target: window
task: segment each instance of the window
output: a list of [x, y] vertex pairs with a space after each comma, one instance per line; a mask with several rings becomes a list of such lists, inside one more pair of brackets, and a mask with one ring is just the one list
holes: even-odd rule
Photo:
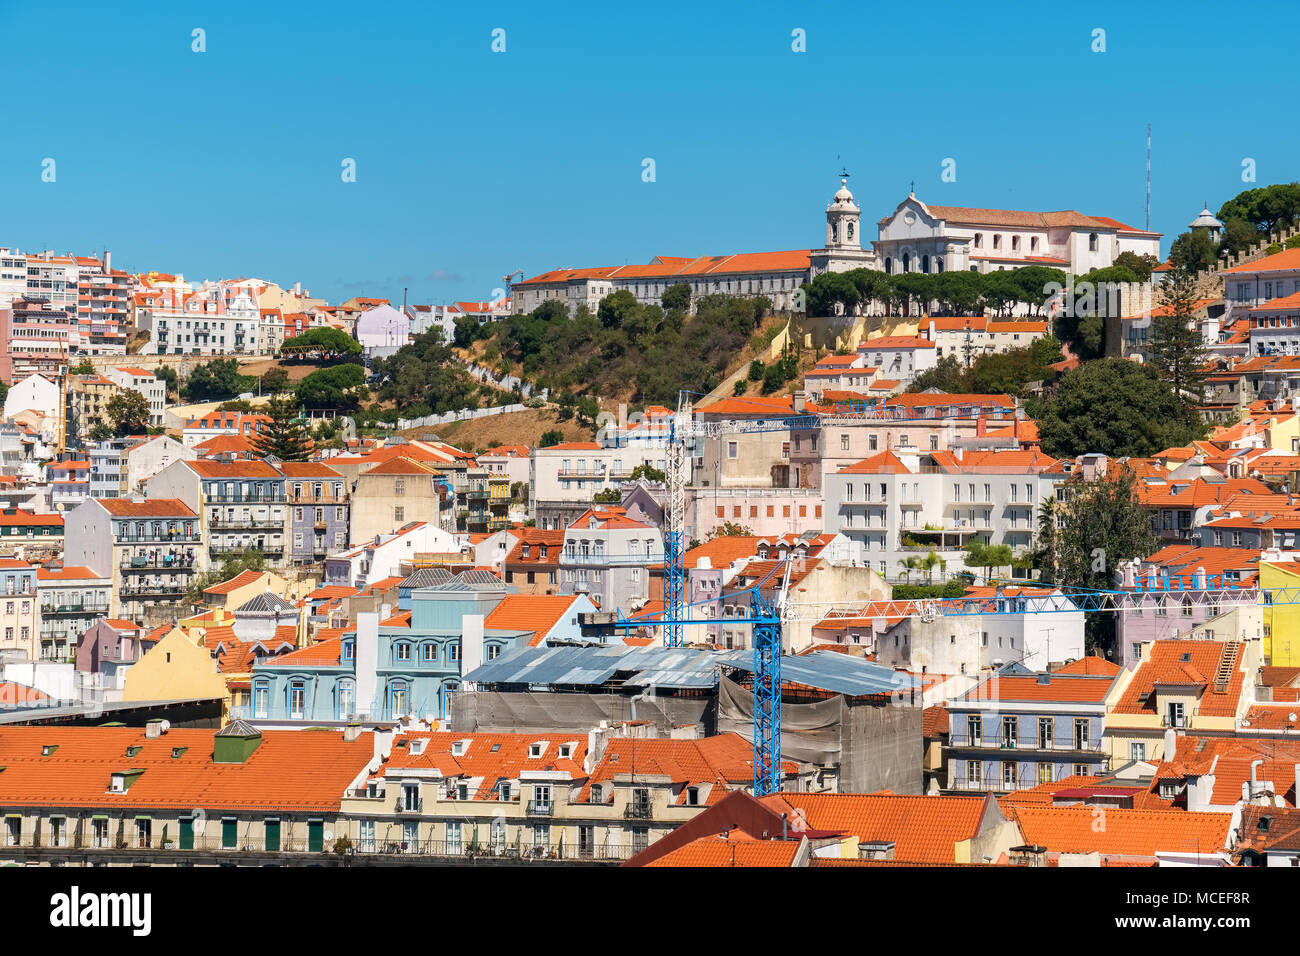
[[846, 451], [850, 450], [850, 436], [847, 434], [840, 434], [840, 446], [842, 451]]
[[966, 763], [967, 775], [967, 786], [971, 788], [978, 788], [982, 786], [982, 762], [977, 760], [971, 760]]
[[397, 661], [407, 661], [411, 660], [411, 645], [405, 642], [401, 642], [396, 645], [397, 656]]
[[404, 522], [404, 507], [400, 506], [394, 506], [394, 522], [399, 525]]
[[[105, 848], [109, 846], [108, 821], [106, 818], [96, 818], [92, 820], [92, 846], [96, 848]], [[16, 818], [13, 822], [18, 822]]]
[[1053, 778], [1052, 771], [1052, 763], [1039, 762], [1037, 766], [1037, 783], [1042, 784], [1051, 783]]
[[[20, 846], [22, 818], [19, 816], [8, 816], [5, 821], [5, 845], [11, 847]], [[107, 821], [102, 821], [105, 826], [107, 826]]]
[[254, 700], [254, 718], [266, 718], [269, 693], [269, 685], [265, 683], [254, 684], [253, 694]]
[[395, 479], [394, 484], [394, 493], [397, 495], [405, 495], [405, 484], [404, 479]]
[[405, 681], [394, 681], [390, 686], [390, 717], [396, 718], [407, 715], [407, 685]]
[[1146, 757], [1146, 744], [1143, 742], [1130, 742], [1130, 760], [1135, 761], [1145, 761]]
[[1017, 785], [1017, 764], [1013, 761], [1004, 761], [1002, 764], [1002, 783], [1003, 789], [1010, 790], [1016, 789]]
[[1008, 749], [1013, 749], [1017, 746], [1018, 740], [1018, 718], [1014, 717], [1003, 717], [1003, 723], [1002, 746]]
[[419, 785], [407, 783], [402, 785], [402, 807], [405, 812], [419, 812], [421, 808], [419, 796]]
[[727, 457], [730, 459], [736, 459], [738, 456], [738, 443], [734, 441], [729, 441], [727, 447]]
[[1049, 717], [1039, 719], [1039, 739], [1038, 743], [1039, 749], [1051, 749], [1053, 742], [1053, 719]]
[[338, 683], [337, 698], [337, 719], [347, 719], [355, 713], [355, 690], [353, 682], [345, 680]]
[[1074, 721], [1074, 748], [1077, 750], [1084, 750], [1088, 749], [1089, 735], [1089, 721], [1085, 718], [1076, 718]]
[[446, 825], [446, 851], [448, 855], [459, 855], [462, 850], [462, 823], [458, 822], [448, 822]]
[[375, 852], [376, 848], [375, 841], [375, 820], [360, 820], [359, 826], [358, 850], [361, 852]]
[[62, 847], [67, 845], [67, 836], [66, 819], [62, 817], [50, 817], [51, 847]]
[[461, 658], [461, 645], [459, 641], [448, 644], [448, 661], [458, 662]]
[[291, 719], [302, 719], [304, 715], [305, 687], [305, 682], [301, 680], [294, 680], [290, 682], [289, 694], [290, 714]]
[[1174, 728], [1181, 728], [1185, 727], [1184, 705], [1182, 702], [1174, 701], [1168, 703], [1166, 726]]
[[422, 658], [424, 662], [437, 662], [437, 645], [433, 643], [427, 643], [422, 646]]

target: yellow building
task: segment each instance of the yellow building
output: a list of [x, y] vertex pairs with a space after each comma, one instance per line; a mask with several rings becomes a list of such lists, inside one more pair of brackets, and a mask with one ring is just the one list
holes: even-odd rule
[[[1284, 592], [1277, 597], [1277, 603], [1266, 604], [1263, 611], [1264, 621], [1263, 656], [1271, 666], [1300, 666], [1300, 569], [1292, 562], [1273, 564], [1262, 561], [1259, 566], [1260, 586], [1267, 590], [1290, 589], [1289, 595]], [[1291, 602], [1282, 599], [1289, 596]]]
[[192, 699], [223, 699], [223, 719], [228, 710], [229, 700], [226, 677], [221, 672], [217, 661], [203, 642], [176, 626], [155, 644], [153, 648], [127, 670], [124, 679], [122, 701], [146, 701]]
[[91, 432], [96, 424], [112, 425], [107, 416], [107, 406], [112, 397], [122, 391], [121, 387], [103, 375], [72, 375], [68, 394], [69, 418], [77, 437], [83, 441], [89, 440]]

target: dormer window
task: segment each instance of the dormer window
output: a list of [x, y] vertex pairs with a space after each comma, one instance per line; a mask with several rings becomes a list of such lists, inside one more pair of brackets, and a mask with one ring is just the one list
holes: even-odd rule
[[462, 756], [465, 754], [467, 746], [467, 742], [463, 740], [452, 742], [451, 752], [453, 756]]
[[59, 745], [43, 745], [41, 754], [44, 758], [53, 755], [57, 750]]
[[686, 787], [686, 804], [690, 806], [699, 806], [699, 787]]
[[529, 757], [533, 759], [540, 758], [544, 751], [545, 745], [541, 743], [535, 743], [529, 745]]
[[559, 754], [560, 758], [565, 759], [571, 758], [572, 752], [572, 744], [563, 744], [559, 746]]
[[126, 791], [125, 782], [125, 775], [120, 773], [113, 773], [110, 778], [110, 792], [118, 793], [122, 793]]
[[592, 784], [590, 790], [589, 802], [598, 804], [603, 802], [603, 787], [599, 784]]

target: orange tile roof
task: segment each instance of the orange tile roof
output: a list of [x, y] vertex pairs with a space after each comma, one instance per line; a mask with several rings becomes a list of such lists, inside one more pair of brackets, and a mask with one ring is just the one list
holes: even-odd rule
[[263, 460], [250, 459], [228, 462], [203, 459], [186, 461], [187, 466], [204, 478], [250, 477], [255, 478], [279, 478], [283, 476]]
[[[465, 779], [471, 785], [469, 797], [475, 800], [498, 799], [497, 787], [500, 781], [517, 782], [521, 773], [532, 771], [549, 771], [566, 775], [575, 784], [586, 779], [583, 767], [587, 752], [586, 732], [543, 731], [533, 733], [498, 733], [410, 732], [397, 737], [387, 759], [378, 772], [379, 777], [400, 776], [403, 770], [437, 770], [441, 776]], [[422, 753], [413, 753], [411, 743], [425, 741]], [[539, 756], [530, 756], [533, 744], [543, 744]], [[453, 755], [453, 744], [465, 743], [461, 753]], [[569, 747], [569, 757], [560, 757], [560, 747]]]
[[246, 455], [254, 454], [256, 449], [250, 441], [241, 435], [221, 434], [208, 439], [194, 446], [195, 450], [206, 455], [212, 454], [231, 453]]
[[414, 475], [422, 476], [440, 474], [436, 468], [405, 456], [400, 456], [378, 464], [362, 473], [361, 477], [369, 476]]
[[[737, 733], [724, 733], [699, 739], [671, 739], [611, 738], [605, 752], [591, 772], [590, 779], [578, 795], [579, 803], [588, 801], [591, 783], [612, 783], [616, 775], [632, 774], [666, 776], [674, 785], [680, 785], [678, 803], [685, 806], [687, 786], [708, 786], [708, 791], [700, 796], [701, 805], [714, 805], [732, 789], [742, 789], [753, 781], [753, 746]], [[797, 772], [798, 764], [785, 759], [782, 770], [787, 774]], [[606, 794], [612, 794], [612, 789], [605, 787]]]
[[948, 709], [941, 705], [926, 707], [923, 711], [923, 738], [939, 737], [950, 732], [950, 721]]
[[1242, 263], [1221, 271], [1224, 274], [1233, 274], [1280, 271], [1300, 270], [1300, 248], [1291, 248], [1252, 262]]
[[756, 867], [767, 868], [792, 866], [802, 841], [772, 839], [758, 840], [738, 829], [733, 829], [727, 837], [716, 835], [698, 838], [648, 863], [648, 867]]
[[1198, 686], [1199, 712], [1202, 716], [1232, 716], [1236, 713], [1244, 681], [1244, 675], [1240, 667], [1240, 656], [1233, 669], [1232, 675], [1225, 693], [1215, 693], [1212, 683], [1226, 646], [1224, 642], [1177, 639], [1156, 641], [1150, 645], [1150, 657], [1139, 666], [1113, 710], [1117, 714], [1157, 714], [1155, 689], [1158, 684], [1189, 684]]
[[285, 476], [291, 478], [343, 478], [342, 474], [326, 464], [318, 462], [283, 462], [277, 467]]
[[735, 562], [745, 558], [755, 557], [757, 553], [757, 543], [763, 538], [753, 535], [719, 535], [684, 553], [684, 567], [689, 570], [696, 567], [699, 559], [708, 557], [714, 569], [725, 569]]
[[75, 581], [91, 579], [103, 579], [109, 576], [102, 576], [88, 567], [80, 566], [65, 566], [57, 569], [38, 568], [37, 575], [38, 581]]
[[261, 579], [265, 572], [249, 570], [244, 570], [234, 577], [224, 582], [205, 588], [203, 593], [207, 594], [226, 595], [239, 588], [245, 587]]
[[1011, 811], [1027, 844], [1042, 846], [1055, 853], [1096, 853], [1125, 857], [1151, 857], [1158, 852], [1198, 853], [1209, 855], [1224, 849], [1229, 834], [1232, 815], [1227, 813], [1136, 810], [1109, 808], [1104, 809], [1104, 825], [1098, 826], [1099, 810], [1090, 806], [1022, 806]]
[[1114, 674], [1100, 677], [1073, 675], [1063, 675], [1059, 671], [1050, 675], [1048, 683], [1041, 683], [1041, 676], [1023, 676], [999, 674], [983, 682], [961, 696], [960, 700], [1040, 701], [1102, 704], [1114, 683]]
[[911, 470], [893, 451], [887, 450], [852, 464], [841, 467], [837, 473], [842, 474], [910, 474]]
[[537, 595], [513, 594], [505, 596], [484, 620], [484, 627], [491, 630], [525, 631], [535, 632], [529, 642], [529, 646], [539, 646], [549, 631], [557, 625], [572, 609], [579, 599], [579, 595]]
[[173, 517], [192, 518], [198, 515], [179, 499], [147, 499], [139, 502], [121, 498], [100, 498], [95, 500], [112, 516], [132, 518]]
[[264, 661], [262, 665], [299, 667], [302, 666], [339, 666], [341, 659], [341, 636], [323, 640]]
[[761, 800], [772, 810], [789, 813], [791, 819], [800, 819], [811, 829], [836, 831], [855, 836], [862, 842], [890, 841], [895, 843], [895, 860], [943, 865], [956, 862], [956, 844], [975, 835], [992, 800], [985, 796], [909, 796], [878, 794], [774, 794]]
[[[243, 764], [217, 764], [213, 762], [214, 732], [210, 729], [173, 728], [157, 739], [148, 739], [144, 728], [116, 727], [14, 726], [0, 735], [0, 800], [1, 805], [103, 809], [117, 803], [132, 810], [158, 808], [189, 810], [308, 812], [337, 811], [346, 787], [359, 776], [373, 756], [372, 734], [363, 732], [355, 742], [345, 742], [341, 733], [322, 731], [262, 731], [260, 743]], [[144, 771], [123, 795], [108, 794], [111, 773], [136, 769]], [[41, 756], [45, 745], [58, 747], [49, 757]], [[141, 748], [131, 757], [126, 756], [128, 746]], [[174, 748], [184, 751], [173, 757]]]
[[1115, 676], [1122, 669], [1119, 665], [1097, 656], [1091, 655], [1076, 660], [1056, 670], [1054, 674]]

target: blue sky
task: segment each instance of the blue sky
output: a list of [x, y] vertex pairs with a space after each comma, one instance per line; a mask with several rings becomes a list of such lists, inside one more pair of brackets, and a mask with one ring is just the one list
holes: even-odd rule
[[[0, 151], [0, 245], [83, 253], [110, 247], [118, 268], [180, 272], [193, 279], [255, 275], [288, 285], [296, 280], [334, 302], [360, 293], [429, 302], [490, 298], [507, 272], [646, 261], [655, 254], [690, 255], [816, 247], [841, 163], [869, 224], [893, 210], [915, 179], [919, 198], [941, 204], [1051, 210], [1069, 208], [1143, 225], [1145, 124], [1153, 125], [1152, 226], [1172, 240], [1209, 200], [1212, 208], [1251, 185], [1295, 180], [1298, 130], [1284, 62], [1260, 47], [1262, 20], [1234, 28], [1230, 8], [1210, 3], [907, 4], [785, 3], [279, 3], [60, 4], [54, 9], [0, 0], [0, 35], [34, 41], [31, 49], [8, 48], [10, 117]], [[1269, 36], [1293, 37], [1300, 19], [1294, 7], [1272, 7], [1266, 19]], [[955, 159], [957, 182], [940, 181], [943, 159]], [[1258, 183], [1242, 182], [1242, 160], [1256, 162]], [[356, 161], [356, 183], [340, 179], [343, 159]], [[206, 53], [191, 51], [195, 28], [206, 30]], [[791, 51], [794, 29], [806, 31], [806, 53]], [[1106, 52], [1091, 52], [1095, 28], [1105, 29]], [[505, 53], [491, 52], [495, 28], [505, 29]], [[55, 159], [55, 182], [40, 180], [45, 158]], [[655, 182], [641, 180], [644, 158], [655, 160]], [[1284, 79], [1262, 79], [1270, 62]]]

